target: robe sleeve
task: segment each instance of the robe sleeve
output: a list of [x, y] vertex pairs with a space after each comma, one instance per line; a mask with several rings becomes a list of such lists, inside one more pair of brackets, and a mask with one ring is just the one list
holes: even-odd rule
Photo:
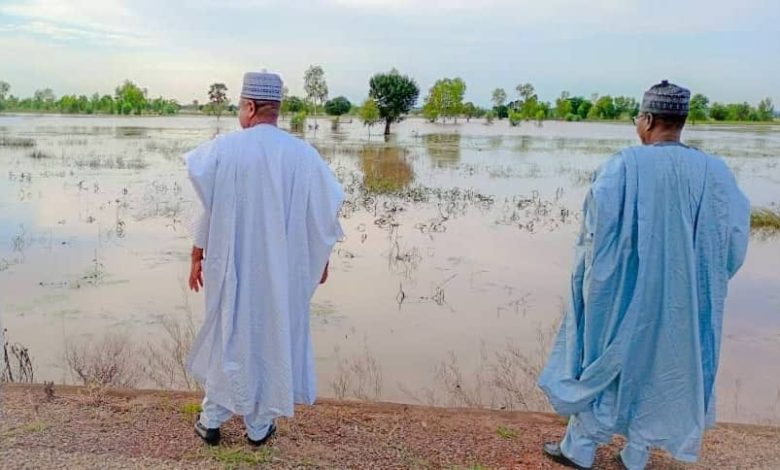
[[335, 176], [320, 156], [316, 155], [317, 162], [312, 174], [307, 207], [306, 220], [310, 258], [309, 262], [310, 270], [309, 284], [312, 296], [318, 284], [334, 244], [344, 236], [338, 217], [339, 212], [344, 199], [344, 193]]
[[207, 248], [210, 218], [216, 174], [218, 163], [217, 140], [212, 140], [196, 148], [185, 156], [189, 178], [192, 183], [200, 203], [197, 217], [193, 220], [190, 229], [194, 245], [205, 250]]
[[192, 220], [190, 226], [190, 234], [193, 241], [193, 245], [196, 247], [205, 249], [207, 245], [208, 241], [210, 218], [210, 216], [203, 208], [201, 203], [199, 208], [198, 213]]
[[729, 240], [727, 260], [727, 267], [729, 278], [733, 277], [741, 267], [745, 259], [747, 250], [750, 233], [750, 205], [749, 201], [737, 186], [734, 176], [730, 174], [730, 181], [732, 188], [732, 193], [729, 199]]

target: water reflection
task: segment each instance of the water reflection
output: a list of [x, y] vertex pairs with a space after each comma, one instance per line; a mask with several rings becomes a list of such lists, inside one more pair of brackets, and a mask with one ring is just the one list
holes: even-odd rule
[[497, 150], [501, 148], [503, 144], [503, 136], [490, 136], [487, 141], [488, 143], [488, 148], [491, 150]]
[[461, 136], [458, 132], [448, 134], [426, 134], [422, 136], [427, 152], [434, 166], [438, 168], [449, 168], [456, 167], [461, 159]]
[[149, 133], [149, 129], [144, 127], [116, 127], [115, 130], [115, 136], [118, 138], [143, 138], [148, 137]]
[[366, 145], [360, 149], [359, 154], [363, 176], [363, 185], [367, 192], [380, 194], [397, 192], [409, 186], [413, 182], [415, 175], [414, 171], [408, 160], [408, 153], [405, 149], [397, 147]]

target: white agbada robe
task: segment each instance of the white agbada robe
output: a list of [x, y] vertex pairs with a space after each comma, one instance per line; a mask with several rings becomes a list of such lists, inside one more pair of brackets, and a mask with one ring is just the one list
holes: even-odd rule
[[260, 125], [217, 137], [193, 150], [185, 157], [190, 178], [203, 205], [203, 215], [194, 244], [206, 250], [203, 266], [206, 309], [204, 323], [193, 345], [188, 361], [189, 372], [204, 386], [207, 398], [238, 415], [293, 416], [294, 403], [312, 404], [316, 396], [316, 383], [309, 323], [310, 301], [319, 282], [333, 246], [343, 234], [336, 215], [343, 201], [343, 191], [326, 163], [314, 148], [301, 140], [271, 125]]

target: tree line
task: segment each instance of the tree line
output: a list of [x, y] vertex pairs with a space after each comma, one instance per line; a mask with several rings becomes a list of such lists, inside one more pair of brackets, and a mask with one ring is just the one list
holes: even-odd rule
[[91, 96], [81, 95], [64, 95], [58, 98], [50, 88], [36, 90], [32, 97], [22, 98], [10, 94], [10, 84], [0, 80], [0, 111], [45, 112], [56, 112], [66, 114], [106, 114], [135, 115], [148, 114], [169, 115], [178, 113], [181, 107], [176, 100], [161, 97], [153, 98], [148, 97], [148, 92], [129, 80], [125, 80], [122, 84], [116, 87], [114, 95], [95, 93]]
[[[515, 89], [517, 97], [508, 103], [509, 96], [503, 88], [496, 88], [491, 95], [492, 109], [481, 108], [470, 102], [462, 102], [467, 85], [460, 77], [439, 79], [430, 89], [420, 113], [431, 122], [452, 120], [456, 122], [459, 116], [468, 119], [475, 117], [485, 117], [488, 123], [496, 119], [508, 119], [511, 126], [517, 125], [523, 121], [541, 121], [551, 119], [570, 121], [593, 120], [630, 120], [638, 115], [640, 107], [639, 101], [632, 97], [593, 94], [590, 98], [575, 96], [564, 90], [554, 103], [540, 101], [533, 85], [529, 83], [520, 83]], [[764, 98], [755, 108], [746, 102], [728, 104], [714, 103], [710, 105], [710, 99], [701, 94], [696, 94], [691, 99], [689, 119], [694, 123], [708, 121], [769, 122], [775, 119], [775, 111], [771, 98]]]
[[[323, 109], [327, 115], [336, 116], [336, 126], [341, 115], [350, 114], [358, 116], [369, 128], [383, 121], [385, 134], [390, 133], [391, 124], [402, 121], [407, 114], [420, 115], [432, 122], [455, 122], [459, 119], [484, 118], [487, 124], [506, 118], [513, 127], [524, 121], [542, 121], [552, 119], [570, 121], [593, 120], [629, 120], [639, 113], [639, 101], [632, 97], [593, 94], [589, 97], [573, 96], [565, 90], [553, 103], [540, 100], [532, 83], [521, 83], [516, 86], [512, 99], [504, 88], [493, 89], [490, 99], [492, 107], [484, 108], [464, 100], [467, 85], [461, 77], [439, 79], [430, 87], [421, 107], [416, 108], [420, 90], [414, 79], [393, 69], [389, 72], [376, 74], [369, 79], [368, 96], [360, 105], [352, 104], [344, 95], [329, 99], [329, 90], [323, 68], [314, 64], [304, 72], [304, 96], [291, 96], [285, 86], [281, 108], [282, 117], [290, 116], [291, 128], [300, 128], [306, 121], [307, 116], [316, 116]], [[191, 105], [183, 106], [173, 99], [149, 98], [147, 90], [126, 79], [115, 91], [114, 95], [65, 95], [57, 98], [51, 89], [36, 90], [32, 97], [19, 98], [9, 93], [11, 86], [0, 80], [0, 111], [27, 111], [81, 114], [112, 114], [131, 115], [152, 114], [165, 115], [178, 113], [182, 109], [220, 116], [225, 111], [234, 113], [238, 110], [227, 97], [227, 87], [222, 83], [215, 83], [209, 86], [207, 103], [201, 106], [196, 99]], [[763, 122], [774, 121], [775, 111], [771, 98], [764, 98], [755, 107], [747, 103], [710, 103], [710, 98], [697, 93], [691, 100], [690, 119], [693, 123], [710, 121]]]
[[770, 98], [766, 98], [760, 101], [755, 108], [747, 102], [726, 104], [715, 102], [711, 104], [709, 98], [701, 94], [696, 94], [691, 98], [689, 119], [695, 123], [709, 120], [718, 121], [765, 122], [773, 121], [775, 117], [775, 111], [773, 103]]

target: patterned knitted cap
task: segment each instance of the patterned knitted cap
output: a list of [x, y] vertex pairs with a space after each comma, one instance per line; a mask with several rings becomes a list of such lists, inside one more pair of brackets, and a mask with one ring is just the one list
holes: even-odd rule
[[644, 113], [674, 115], [685, 116], [689, 113], [690, 91], [687, 89], [668, 82], [667, 80], [663, 80], [662, 82], [653, 86], [645, 92], [641, 106], [639, 111]]
[[283, 84], [281, 77], [274, 73], [264, 72], [249, 72], [244, 74], [241, 97], [247, 99], [263, 101], [273, 101], [282, 102], [282, 92]]

